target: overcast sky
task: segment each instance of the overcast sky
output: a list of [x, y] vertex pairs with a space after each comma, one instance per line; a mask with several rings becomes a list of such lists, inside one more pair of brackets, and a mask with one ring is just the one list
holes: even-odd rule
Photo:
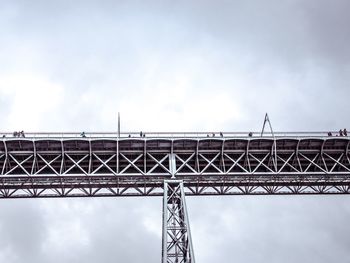
[[[123, 131], [247, 131], [260, 130], [265, 112], [269, 113], [274, 129], [279, 131], [314, 130], [340, 130], [349, 124], [350, 70], [350, 1], [333, 0], [217, 1], [204, 0], [142, 1], [70, 1], [0, 0], [0, 130], [11, 132], [15, 130], [34, 131], [112, 131], [117, 129], [116, 114], [121, 111]], [[346, 196], [329, 197], [323, 196], [258, 197], [245, 196], [241, 197], [188, 197], [188, 205], [197, 263], [222, 262], [253, 263], [350, 262], [350, 230], [348, 226], [350, 214], [350, 198]], [[90, 199], [0, 200], [0, 262], [13, 263], [31, 263], [160, 262], [161, 248], [161, 198], [100, 198]]]

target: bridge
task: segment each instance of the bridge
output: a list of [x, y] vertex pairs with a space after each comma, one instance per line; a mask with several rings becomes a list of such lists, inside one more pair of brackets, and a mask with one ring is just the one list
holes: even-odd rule
[[163, 220], [162, 263], [191, 263], [195, 262], [186, 205], [185, 196], [198, 195], [261, 195], [350, 194], [350, 137], [340, 135], [336, 132], [285, 132], [265, 133], [251, 132], [167, 133], [163, 132], [117, 133], [83, 133], [1, 133], [0, 146], [0, 198], [90, 197], [119, 196], [163, 196]]

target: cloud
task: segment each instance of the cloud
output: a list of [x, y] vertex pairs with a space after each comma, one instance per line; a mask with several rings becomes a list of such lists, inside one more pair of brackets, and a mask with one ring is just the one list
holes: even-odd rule
[[44, 219], [42, 216], [42, 211], [39, 205], [31, 200], [13, 201], [12, 200], [8, 202], [1, 202], [1, 210], [0, 214], [1, 218], [0, 223], [0, 230], [2, 238], [1, 243], [0, 258], [4, 258], [6, 262], [21, 262], [26, 258], [30, 258], [34, 262], [40, 260], [40, 251], [41, 245], [45, 237], [45, 231], [43, 231]]
[[349, 258], [346, 244], [349, 242], [348, 231], [342, 227], [348, 215], [347, 206], [348, 197], [292, 196], [278, 196], [246, 197], [188, 198], [191, 224], [196, 253], [196, 259], [200, 262], [226, 261], [247, 262], [306, 262], [313, 260], [320, 262], [327, 262]]
[[62, 96], [62, 87], [42, 77], [26, 73], [18, 73], [12, 74], [0, 75], [0, 94], [6, 98], [6, 102], [8, 106], [7, 109], [8, 114], [3, 119], [7, 122], [3, 122], [8, 129], [14, 130], [29, 129], [33, 130], [38, 129], [40, 122], [49, 122], [50, 114], [61, 102]]
[[[349, 61], [349, 2], [344, 0], [328, 1], [180, 1], [1, 1], [0, 16], [0, 130], [51, 131], [113, 131], [117, 129], [117, 112], [121, 111], [122, 131], [219, 131], [260, 130], [265, 112], [269, 112], [273, 128], [280, 131], [311, 130], [336, 130], [346, 127], [350, 112], [347, 106], [350, 94]], [[350, 261], [347, 246], [349, 233], [345, 226], [349, 213], [347, 197], [294, 197], [241, 197], [189, 198], [188, 203], [196, 257], [198, 262], [311, 262]], [[0, 200], [0, 261], [9, 263], [26, 262], [155, 262], [160, 260], [161, 240], [161, 199], [104, 199], [21, 200]]]

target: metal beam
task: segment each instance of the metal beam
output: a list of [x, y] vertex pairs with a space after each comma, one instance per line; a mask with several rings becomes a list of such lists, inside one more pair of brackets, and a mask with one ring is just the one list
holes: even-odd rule
[[162, 245], [162, 263], [195, 263], [191, 234], [189, 223], [184, 191], [183, 182], [178, 180], [166, 180], [164, 183], [163, 208], [163, 222]]

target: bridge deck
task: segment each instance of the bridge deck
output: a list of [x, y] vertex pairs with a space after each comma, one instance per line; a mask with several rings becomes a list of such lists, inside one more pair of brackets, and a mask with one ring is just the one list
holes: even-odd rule
[[25, 137], [6, 133], [0, 140], [0, 197], [97, 196], [116, 196], [161, 195], [163, 179], [183, 179], [187, 194], [193, 195], [216, 194], [263, 194], [350, 193], [350, 138], [345, 136], [329, 136], [326, 132], [288, 133], [275, 133], [273, 137], [269, 134], [260, 138], [257, 133], [223, 133], [211, 133], [145, 133], [145, 137], [137, 133], [122, 133], [119, 138], [116, 133], [25, 133]]

